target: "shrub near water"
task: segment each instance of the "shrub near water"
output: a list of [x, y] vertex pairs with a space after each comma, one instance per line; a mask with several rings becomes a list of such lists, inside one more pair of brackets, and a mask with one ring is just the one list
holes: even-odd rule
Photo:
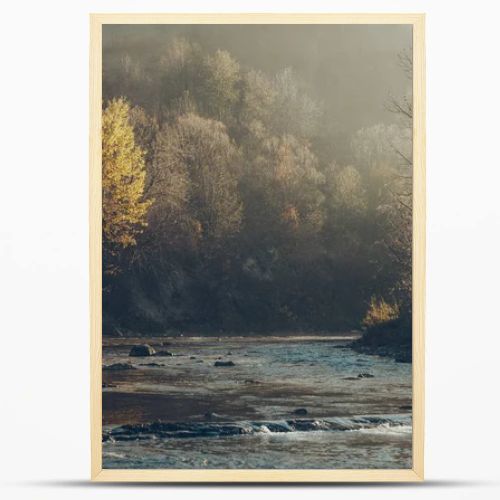
[[392, 357], [397, 361], [407, 362], [411, 362], [412, 357], [411, 340], [411, 334], [412, 330], [411, 323], [411, 314], [406, 308], [402, 308], [397, 304], [392, 304], [387, 302], [381, 298], [372, 297], [371, 301], [363, 322], [367, 329], [363, 337], [354, 343], [353, 347], [360, 352], [382, 355], [388, 355]]
[[372, 297], [370, 304], [362, 324], [368, 327], [372, 327], [381, 324], [390, 322], [399, 318], [400, 314], [399, 308], [397, 304], [389, 304], [383, 299], [379, 299]]

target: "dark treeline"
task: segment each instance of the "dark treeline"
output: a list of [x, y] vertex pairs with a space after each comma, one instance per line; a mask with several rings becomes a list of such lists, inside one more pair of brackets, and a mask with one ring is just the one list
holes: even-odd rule
[[[283, 68], [271, 74], [242, 64], [226, 50], [207, 50], [190, 39], [176, 37], [147, 57], [135, 57], [122, 50], [107, 58], [103, 74], [103, 317], [105, 334], [126, 330], [144, 333], [176, 331], [215, 332], [328, 331], [404, 320], [408, 325], [411, 314], [411, 100], [390, 98], [385, 104], [394, 114], [393, 123], [361, 128], [348, 139], [348, 158], [336, 159], [322, 105], [309, 96], [293, 68]], [[401, 55], [401, 71], [412, 72], [408, 56]]]

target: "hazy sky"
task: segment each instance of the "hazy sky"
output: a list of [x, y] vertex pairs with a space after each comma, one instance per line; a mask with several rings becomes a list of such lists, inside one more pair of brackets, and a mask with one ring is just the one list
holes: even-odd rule
[[325, 112], [329, 119], [331, 128], [341, 134], [349, 134], [361, 127], [368, 126], [382, 121], [388, 123], [395, 118], [383, 107], [390, 93], [401, 95], [410, 91], [410, 83], [397, 63], [397, 54], [404, 50], [411, 51], [412, 27], [407, 25], [108, 25], [103, 28], [103, 46], [104, 58], [127, 52], [132, 56], [147, 58], [159, 52], [172, 36], [183, 36], [197, 42], [210, 51], [220, 48], [227, 50], [243, 65], [262, 70], [271, 75], [288, 66], [295, 70], [311, 97], [322, 103]]

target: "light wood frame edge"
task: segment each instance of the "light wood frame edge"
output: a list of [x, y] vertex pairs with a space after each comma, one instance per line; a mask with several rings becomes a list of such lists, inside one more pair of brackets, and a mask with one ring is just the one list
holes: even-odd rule
[[425, 393], [425, 270], [426, 260], [426, 188], [425, 165], [426, 144], [425, 131], [425, 109], [426, 103], [425, 88], [425, 16], [421, 15], [417, 21], [413, 23], [413, 278], [412, 283], [413, 289], [412, 320], [413, 364], [413, 470], [420, 479], [424, 480], [424, 453]]
[[89, 145], [90, 170], [89, 175], [89, 219], [90, 241], [89, 255], [90, 269], [90, 352], [91, 362], [90, 369], [91, 379], [90, 383], [91, 437], [91, 476], [93, 480], [102, 471], [102, 251], [102, 233], [101, 186], [102, 182], [101, 169], [101, 125], [102, 91], [102, 22], [92, 15], [90, 21], [90, 115], [89, 126], [90, 130]]
[[[424, 480], [424, 370], [425, 266], [426, 245], [425, 232], [425, 14], [90, 14], [90, 160], [89, 191], [90, 253], [90, 348], [91, 396], [91, 477], [92, 481], [111, 482], [311, 482], [416, 482]], [[172, 469], [152, 470], [108, 470], [102, 468], [102, 276], [101, 153], [102, 61], [102, 24], [131, 24], [143, 24], [328, 24], [413, 24], [413, 159], [414, 163], [413, 232], [413, 468], [408, 470], [241, 470], [176, 470]]]

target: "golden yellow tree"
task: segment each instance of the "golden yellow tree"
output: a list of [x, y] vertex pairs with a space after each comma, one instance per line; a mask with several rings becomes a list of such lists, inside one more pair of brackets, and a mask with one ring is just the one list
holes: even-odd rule
[[104, 269], [107, 274], [113, 274], [118, 270], [115, 258], [122, 249], [136, 244], [136, 237], [146, 225], [146, 214], [152, 202], [144, 199], [144, 190], [146, 173], [145, 168], [144, 152], [135, 142], [133, 129], [129, 121], [130, 106], [125, 99], [112, 99], [104, 109], [102, 119], [102, 188]]

